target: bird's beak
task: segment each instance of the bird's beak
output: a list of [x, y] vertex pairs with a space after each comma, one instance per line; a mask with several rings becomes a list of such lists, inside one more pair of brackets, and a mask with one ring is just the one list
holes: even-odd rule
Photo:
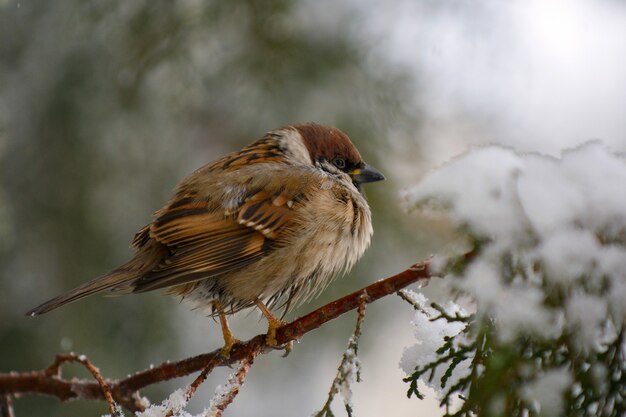
[[381, 181], [385, 179], [384, 175], [374, 168], [364, 163], [361, 166], [349, 172], [349, 175], [352, 177], [353, 181], [359, 184], [366, 183]]

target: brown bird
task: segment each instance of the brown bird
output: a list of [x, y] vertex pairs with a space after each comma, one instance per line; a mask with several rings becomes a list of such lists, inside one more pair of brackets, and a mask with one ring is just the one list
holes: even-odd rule
[[40, 315], [68, 303], [105, 290], [117, 293], [138, 293], [160, 289], [189, 301], [196, 307], [211, 307], [210, 315], [219, 316], [225, 340], [223, 352], [227, 356], [234, 341], [225, 316], [256, 305], [269, 321], [268, 343], [276, 345], [275, 330], [283, 324], [269, 309], [281, 308], [286, 312], [323, 290], [340, 272], [349, 270], [368, 247], [373, 232], [369, 207], [362, 192], [361, 184], [383, 180], [384, 176], [365, 162], [348, 137], [338, 129], [313, 123], [303, 123], [272, 131], [250, 145], [202, 167], [183, 180], [168, 203], [154, 214], [153, 221], [138, 232], [131, 243], [137, 253], [130, 261], [107, 274], [94, 279], [29, 311], [27, 315]]

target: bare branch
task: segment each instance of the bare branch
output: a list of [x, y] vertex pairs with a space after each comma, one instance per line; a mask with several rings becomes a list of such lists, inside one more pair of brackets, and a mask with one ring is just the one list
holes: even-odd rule
[[[83, 399], [92, 400], [107, 399], [107, 391], [114, 401], [132, 411], [140, 411], [144, 409], [138, 393], [140, 389], [154, 384], [188, 375], [203, 370], [208, 374], [217, 366], [229, 366], [238, 362], [252, 359], [259, 354], [266, 353], [273, 349], [266, 344], [266, 334], [261, 334], [247, 341], [236, 343], [232, 349], [229, 358], [224, 358], [218, 350], [171, 363], [167, 362], [153, 368], [142, 371], [123, 379], [105, 380], [100, 376], [101, 382], [82, 379], [63, 379], [58, 373], [60, 365], [58, 357], [54, 364], [44, 370], [21, 373], [0, 373], [0, 396], [32, 394], [42, 394], [54, 396], [63, 401], [74, 399]], [[276, 331], [276, 341], [281, 345], [299, 339], [307, 333], [351, 310], [358, 307], [363, 296], [367, 304], [394, 293], [417, 281], [424, 281], [431, 278], [430, 259], [419, 263], [398, 274], [376, 282], [319, 308], [314, 311], [283, 326]]]
[[109, 386], [102, 376], [99, 370], [92, 362], [87, 359], [85, 355], [77, 355], [73, 353], [61, 354], [57, 355], [53, 364], [43, 371], [44, 375], [61, 378], [61, 364], [74, 362], [82, 364], [92, 375], [98, 383], [105, 400], [107, 401], [111, 415], [112, 416], [116, 415], [116, 405]]

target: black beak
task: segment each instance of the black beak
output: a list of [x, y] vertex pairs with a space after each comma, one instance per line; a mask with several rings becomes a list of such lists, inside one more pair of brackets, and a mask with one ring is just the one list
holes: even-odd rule
[[360, 184], [381, 181], [385, 179], [384, 175], [374, 168], [362, 162], [361, 166], [349, 172], [349, 174], [352, 178], [355, 183]]

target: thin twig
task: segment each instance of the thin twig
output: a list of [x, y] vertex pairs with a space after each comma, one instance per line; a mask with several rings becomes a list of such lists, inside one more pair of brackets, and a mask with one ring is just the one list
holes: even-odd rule
[[[185, 393], [185, 403], [189, 402], [195, 393], [197, 389], [207, 378], [210, 373], [215, 367], [210, 365], [205, 367], [202, 371], [194, 380], [187, 389]], [[165, 415], [165, 417], [172, 417], [175, 411], [174, 409], [170, 409]]]
[[[266, 344], [266, 334], [261, 334], [245, 342], [238, 342], [232, 348], [230, 357], [226, 359], [221, 354], [220, 349], [176, 362], [167, 362], [155, 367], [142, 371], [123, 379], [105, 381], [100, 377], [103, 383], [80, 379], [65, 380], [58, 375], [59, 364], [54, 364], [45, 370], [22, 373], [0, 373], [0, 395], [46, 394], [54, 396], [63, 401], [74, 399], [107, 399], [108, 393], [119, 404], [131, 411], [141, 411], [143, 407], [137, 392], [141, 389], [154, 384], [181, 377], [206, 369], [210, 371], [217, 366], [229, 366], [244, 359], [274, 350]], [[366, 303], [371, 303], [416, 282], [431, 279], [430, 260], [425, 260], [398, 274], [376, 282], [319, 308], [314, 311], [283, 326], [276, 331], [276, 341], [281, 345], [299, 339], [305, 334], [336, 318], [345, 313], [359, 307], [363, 294], [367, 294]]]
[[61, 377], [60, 367], [65, 363], [71, 363], [73, 362], [82, 364], [92, 375], [95, 378], [108, 405], [111, 416], [115, 416], [117, 414], [115, 401], [114, 401], [111, 389], [102, 376], [98, 368], [90, 361], [89, 361], [85, 355], [78, 355], [74, 353], [70, 353], [66, 354], [60, 354], [56, 356], [53, 364], [44, 370], [44, 375], [51, 376]]
[[239, 368], [236, 373], [230, 377], [226, 386], [231, 388], [226, 393], [216, 395], [218, 400], [216, 403], [212, 404], [208, 416], [215, 417], [221, 417], [226, 408], [232, 403], [239, 392], [243, 384], [251, 366], [254, 361], [254, 357], [250, 357], [242, 360]]
[[[354, 332], [349, 340], [348, 346], [337, 369], [337, 373], [330, 388], [327, 399], [321, 410], [314, 415], [314, 417], [335, 417], [331, 409], [331, 404], [336, 395], [341, 390], [342, 386], [346, 386], [351, 391], [350, 383], [356, 370], [355, 375], [356, 382], [360, 382], [360, 364], [357, 358], [358, 348], [358, 344], [361, 333], [362, 322], [365, 316], [365, 308], [368, 300], [367, 293], [363, 293], [360, 302], [358, 309], [357, 319]], [[352, 406], [349, 398], [344, 397], [344, 403], [348, 416], [352, 417]]]
[[0, 417], [15, 417], [14, 410], [13, 411], [12, 397], [9, 395], [4, 395], [0, 396]]
[[212, 371], [213, 367], [206, 367], [190, 385], [187, 390], [186, 395], [186, 401], [190, 401], [193, 396], [198, 388], [207, 378], [211, 371]]

